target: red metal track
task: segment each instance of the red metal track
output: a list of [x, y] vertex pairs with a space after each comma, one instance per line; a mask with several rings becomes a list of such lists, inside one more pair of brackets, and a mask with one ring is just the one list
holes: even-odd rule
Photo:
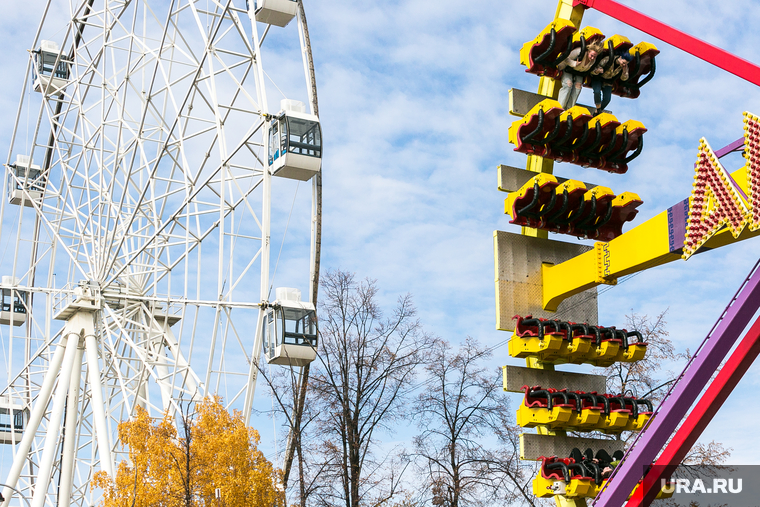
[[635, 495], [627, 502], [626, 507], [648, 507], [659, 491], [660, 479], [669, 477], [678, 464], [682, 461], [732, 391], [760, 353], [760, 316], [754, 323], [700, 400], [671, 440], [644, 479], [643, 488], [638, 488]]
[[760, 67], [750, 62], [674, 28], [612, 0], [574, 0], [573, 6], [581, 5], [587, 8], [592, 8], [648, 34], [714, 65], [756, 85], [760, 86]]

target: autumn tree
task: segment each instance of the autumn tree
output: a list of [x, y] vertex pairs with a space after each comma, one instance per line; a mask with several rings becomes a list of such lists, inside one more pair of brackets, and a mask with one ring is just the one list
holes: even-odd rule
[[[173, 418], [167, 413], [160, 421], [153, 421], [145, 410], [138, 407], [135, 417], [118, 425], [120, 443], [128, 448], [129, 460], [120, 462], [114, 479], [101, 471], [95, 475], [92, 487], [103, 488], [102, 507], [198, 507], [222, 504], [226, 507], [246, 507], [251, 505], [284, 506], [284, 498], [277, 488], [278, 474], [258, 448], [259, 434], [244, 424], [242, 415], [238, 410], [231, 414], [223, 407], [219, 398], [207, 398], [195, 405], [193, 413], [186, 411], [179, 422], [180, 432], [175, 428]], [[216, 489], [220, 489], [221, 499], [216, 498]]]
[[485, 362], [491, 355], [491, 351], [472, 338], [468, 338], [455, 350], [447, 341], [438, 341], [432, 349], [430, 361], [426, 368], [429, 384], [418, 396], [415, 406], [423, 432], [413, 439], [418, 466], [432, 496], [431, 504], [438, 507], [455, 507], [480, 505], [491, 499], [510, 502], [518, 499], [532, 503], [532, 495], [524, 484], [530, 480], [519, 465], [518, 444], [507, 397], [502, 392], [500, 375], [486, 366]]
[[318, 502], [323, 505], [351, 507], [385, 505], [400, 492], [400, 481], [404, 468], [397, 455], [377, 444], [383, 430], [396, 429], [391, 426], [409, 411], [406, 402], [418, 369], [424, 363], [428, 349], [433, 340], [421, 330], [410, 295], [401, 296], [389, 316], [385, 317], [378, 303], [378, 288], [373, 280], [357, 281], [353, 274], [341, 271], [331, 271], [322, 277], [318, 318], [320, 343], [318, 359], [311, 367], [310, 392], [306, 402], [314, 405], [318, 420], [314, 427], [314, 436], [317, 440], [319, 455], [312, 458], [322, 460], [325, 465], [320, 475], [323, 487], [317, 493]]

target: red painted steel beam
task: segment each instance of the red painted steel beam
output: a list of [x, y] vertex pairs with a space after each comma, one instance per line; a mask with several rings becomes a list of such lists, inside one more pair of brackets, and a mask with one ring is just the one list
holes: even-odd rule
[[629, 501], [625, 507], [648, 507], [659, 491], [661, 478], [668, 478], [685, 457], [743, 376], [760, 353], [760, 316], [754, 323], [692, 411], [666, 447], [649, 472], [644, 478], [643, 488], [638, 488], [636, 494]]
[[603, 13], [697, 57], [756, 85], [760, 86], [760, 67], [750, 62], [663, 23], [612, 0], [574, 0], [573, 5], [576, 6], [580, 5], [598, 10]]

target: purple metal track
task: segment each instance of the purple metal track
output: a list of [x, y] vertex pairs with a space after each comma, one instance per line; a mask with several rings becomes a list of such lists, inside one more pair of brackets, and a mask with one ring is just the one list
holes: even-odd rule
[[709, 381], [757, 310], [760, 306], [760, 261], [757, 262], [740, 288], [677, 381], [673, 386], [646, 427], [640, 434], [604, 488], [597, 497], [592, 505], [596, 507], [619, 507], [624, 504], [638, 482], [643, 476], [644, 468], [651, 464]]
[[743, 137], [714, 152], [717, 158], [720, 158], [730, 153], [738, 150], [743, 147], [745, 141]]

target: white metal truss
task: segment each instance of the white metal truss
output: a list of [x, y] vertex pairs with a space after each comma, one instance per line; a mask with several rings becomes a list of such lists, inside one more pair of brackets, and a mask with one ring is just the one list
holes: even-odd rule
[[[100, 493], [90, 491], [89, 481], [98, 469], [112, 473], [125, 454], [117, 439], [117, 425], [143, 407], [157, 417], [209, 394], [220, 394], [228, 407], [242, 408], [247, 421], [251, 414], [261, 347], [262, 309], [270, 297], [272, 272], [279, 268], [288, 284], [300, 284], [312, 294], [318, 260], [320, 186], [315, 177], [299, 196], [297, 183], [269, 175], [266, 143], [270, 118], [281, 98], [308, 100], [314, 113], [314, 83], [308, 67], [311, 57], [300, 14], [286, 29], [257, 23], [246, 0], [68, 0], [48, 4], [31, 50], [39, 49], [41, 40], [54, 40], [62, 50], [59, 60], [69, 65], [70, 74], [63, 87], [52, 84], [40, 93], [31, 90], [38, 73], [31, 54], [7, 160], [0, 209], [0, 274], [16, 277], [0, 288], [26, 294], [24, 326], [2, 325], [9, 375], [0, 403], [24, 405], [25, 431], [13, 433], [5, 452], [13, 452], [0, 481], [20, 490], [35, 506], [94, 505]], [[25, 155], [43, 171], [43, 197], [35, 199], [25, 178], [13, 170], [15, 155]], [[270, 265], [270, 243], [281, 240], [286, 231], [299, 239], [286, 243], [278, 268]], [[8, 191], [22, 188], [26, 205], [9, 204]], [[6, 506], [23, 504], [5, 487]]]

